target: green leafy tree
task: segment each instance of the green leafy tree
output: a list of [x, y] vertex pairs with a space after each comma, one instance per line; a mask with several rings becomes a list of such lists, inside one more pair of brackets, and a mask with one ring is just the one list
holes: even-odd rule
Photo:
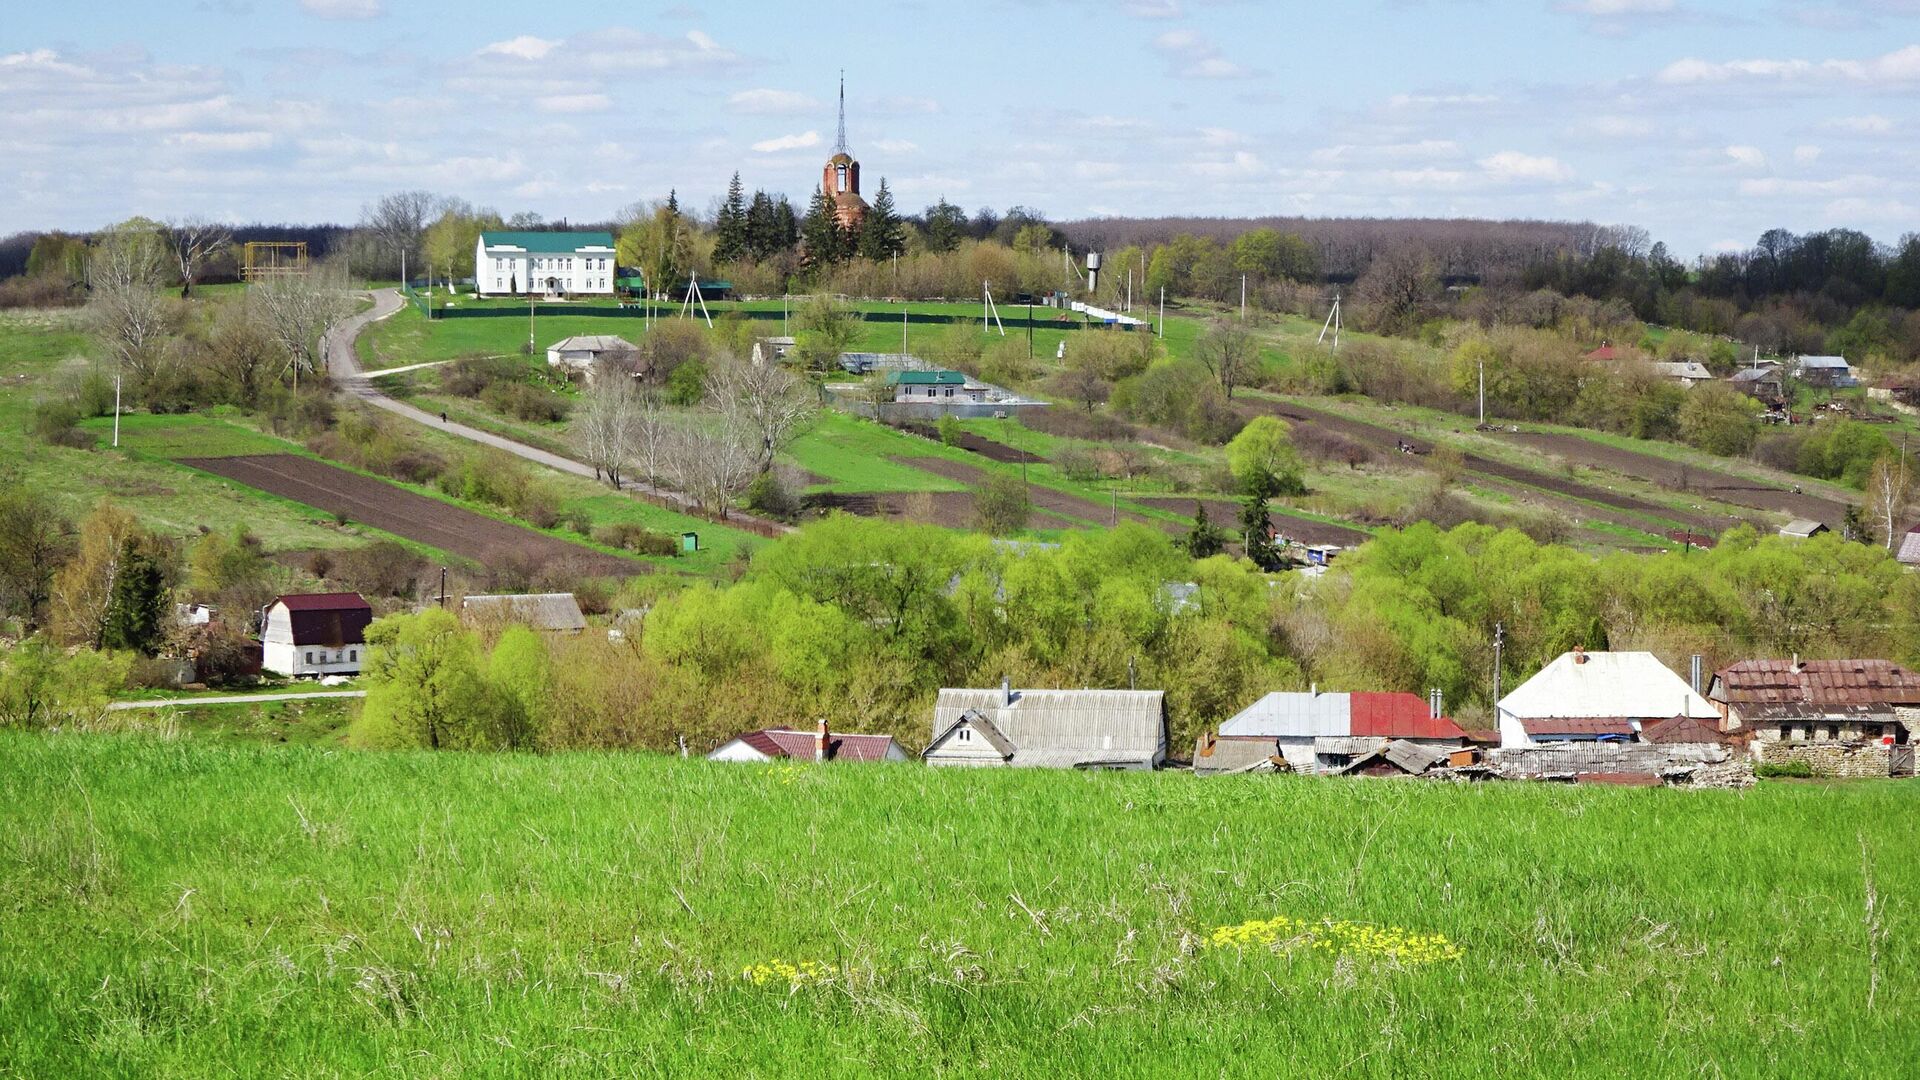
[[820, 294], [809, 298], [797, 311], [794, 356], [804, 367], [813, 370], [828, 371], [838, 364], [840, 355], [850, 349], [859, 333], [859, 316], [850, 307], [832, 295]]
[[463, 203], [448, 207], [425, 231], [423, 245], [428, 277], [438, 276], [449, 285], [466, 269], [479, 270], [472, 265], [480, 234], [484, 231], [502, 229], [503, 224], [498, 214], [490, 211], [476, 212]]
[[876, 195], [862, 223], [859, 238], [859, 254], [872, 261], [884, 261], [905, 251], [905, 232], [896, 208], [894, 199], [886, 180], [882, 178]]
[[719, 212], [716, 223], [714, 257], [717, 262], [731, 262], [747, 256], [751, 250], [750, 217], [739, 173], [735, 171], [729, 183], [726, 199]]
[[975, 514], [978, 528], [992, 536], [1006, 536], [1024, 529], [1031, 515], [1032, 506], [1026, 483], [1018, 477], [1011, 474], [996, 474], [974, 492]]
[[54, 576], [73, 550], [73, 526], [48, 497], [16, 478], [0, 479], [0, 610], [23, 618], [29, 626], [39, 626], [46, 616]]
[[521, 624], [512, 624], [503, 630], [489, 655], [486, 679], [498, 705], [500, 733], [505, 746], [510, 749], [532, 749], [542, 745], [547, 695], [552, 684], [550, 655], [546, 644], [538, 633]]
[[139, 525], [128, 512], [103, 501], [78, 529], [80, 540], [76, 554], [55, 574], [50, 601], [50, 626], [58, 641], [93, 648], [107, 647], [110, 621], [119, 620], [115, 634], [137, 633], [146, 593], [154, 587], [149, 580], [122, 587], [120, 578], [130, 570], [129, 553], [144, 555], [139, 573], [144, 580], [152, 570], [152, 561], [164, 558], [164, 545]]
[[1727, 387], [1710, 384], [1693, 388], [1681, 409], [1679, 419], [1680, 436], [1688, 444], [1711, 453], [1727, 456], [1742, 456], [1751, 449], [1759, 431], [1758, 406], [1751, 398]]
[[964, 210], [948, 202], [944, 197], [925, 210], [927, 251], [938, 253], [955, 251], [966, 232], [967, 218]]
[[363, 672], [369, 686], [361, 715], [352, 729], [355, 742], [377, 748], [486, 749], [503, 745], [498, 704], [481, 673], [477, 643], [452, 614], [436, 606], [415, 614], [389, 616], [375, 621], [367, 630], [368, 656]]
[[114, 693], [124, 687], [131, 656], [84, 649], [66, 652], [37, 635], [0, 654], [0, 727], [35, 730], [93, 720], [101, 715]]
[[1266, 477], [1263, 486], [1270, 487], [1275, 495], [1297, 495], [1305, 492], [1304, 470], [1300, 457], [1291, 440], [1289, 424], [1279, 418], [1263, 415], [1254, 418], [1227, 444], [1226, 455], [1230, 471], [1243, 487], [1256, 477]]

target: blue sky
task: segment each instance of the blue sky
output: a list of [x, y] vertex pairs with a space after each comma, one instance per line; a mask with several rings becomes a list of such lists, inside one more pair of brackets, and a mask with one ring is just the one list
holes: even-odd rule
[[1682, 256], [1751, 243], [1765, 228], [1857, 227], [1887, 242], [1920, 227], [1920, 0], [1722, 3], [1711, 0], [1370, 0], [1292, 4], [1165, 0], [783, 4], [413, 2], [377, 0], [108, 0], [69, 5], [8, 0], [0, 51], [0, 230], [92, 227], [133, 215], [208, 214], [236, 220], [352, 221], [378, 193], [417, 186], [499, 209], [596, 220], [676, 187], [685, 203], [704, 208], [731, 175], [803, 202], [833, 141], [836, 72], [847, 69], [849, 140], [871, 190], [884, 175], [910, 210], [944, 196], [966, 207], [1032, 205], [1059, 219], [1102, 214], [1457, 216], [1568, 218], [1643, 225]]

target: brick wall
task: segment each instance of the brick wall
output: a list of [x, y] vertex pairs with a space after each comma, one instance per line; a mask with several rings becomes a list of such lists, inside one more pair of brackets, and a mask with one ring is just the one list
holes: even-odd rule
[[1822, 742], [1786, 742], [1772, 740], [1754, 743], [1757, 760], [1763, 764], [1782, 764], [1797, 761], [1805, 762], [1816, 776], [1843, 778], [1887, 777], [1889, 771], [1889, 756], [1887, 748], [1877, 745]]

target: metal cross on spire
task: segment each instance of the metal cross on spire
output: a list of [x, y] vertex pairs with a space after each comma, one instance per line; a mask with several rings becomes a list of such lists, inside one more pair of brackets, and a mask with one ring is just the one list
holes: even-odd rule
[[836, 154], [848, 154], [845, 119], [844, 84], [844, 69], [840, 74], [838, 127], [835, 148]]

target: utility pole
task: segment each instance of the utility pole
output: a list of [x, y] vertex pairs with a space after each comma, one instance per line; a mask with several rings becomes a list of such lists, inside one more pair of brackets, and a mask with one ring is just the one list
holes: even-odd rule
[[1117, 527], [1117, 487], [1110, 489], [1112, 499], [1111, 522], [1112, 526]]
[[1246, 285], [1247, 279], [1245, 274], [1243, 273], [1240, 280], [1240, 319], [1244, 322], [1246, 315]]
[[1478, 425], [1485, 426], [1485, 395], [1484, 358], [1480, 358], [1478, 362]]
[[1165, 287], [1160, 288], [1159, 305], [1159, 337], [1164, 339], [1165, 299]]
[[440, 570], [439, 606], [443, 609], [446, 607], [447, 596], [446, 591], [446, 583], [447, 569], [443, 566]]
[[1498, 720], [1498, 703], [1501, 698], [1502, 676], [1502, 659], [1504, 639], [1504, 632], [1503, 623], [1496, 622], [1494, 642], [1493, 702], [1496, 712], [1496, 724]]
[[115, 382], [115, 392], [113, 437], [112, 446], [117, 449], [120, 444], [120, 423], [122, 375], [116, 371]]
[[909, 353], [908, 342], [908, 305], [903, 303], [902, 336], [902, 352], [903, 356]]
[[1027, 325], [1029, 344], [1029, 359], [1032, 360], [1034, 355], [1034, 306], [1031, 294], [1029, 292], [1029, 308]]
[[535, 337], [535, 294], [532, 288], [532, 283], [530, 280], [528, 293], [529, 303], [529, 336], [528, 347], [530, 356], [536, 350]]

